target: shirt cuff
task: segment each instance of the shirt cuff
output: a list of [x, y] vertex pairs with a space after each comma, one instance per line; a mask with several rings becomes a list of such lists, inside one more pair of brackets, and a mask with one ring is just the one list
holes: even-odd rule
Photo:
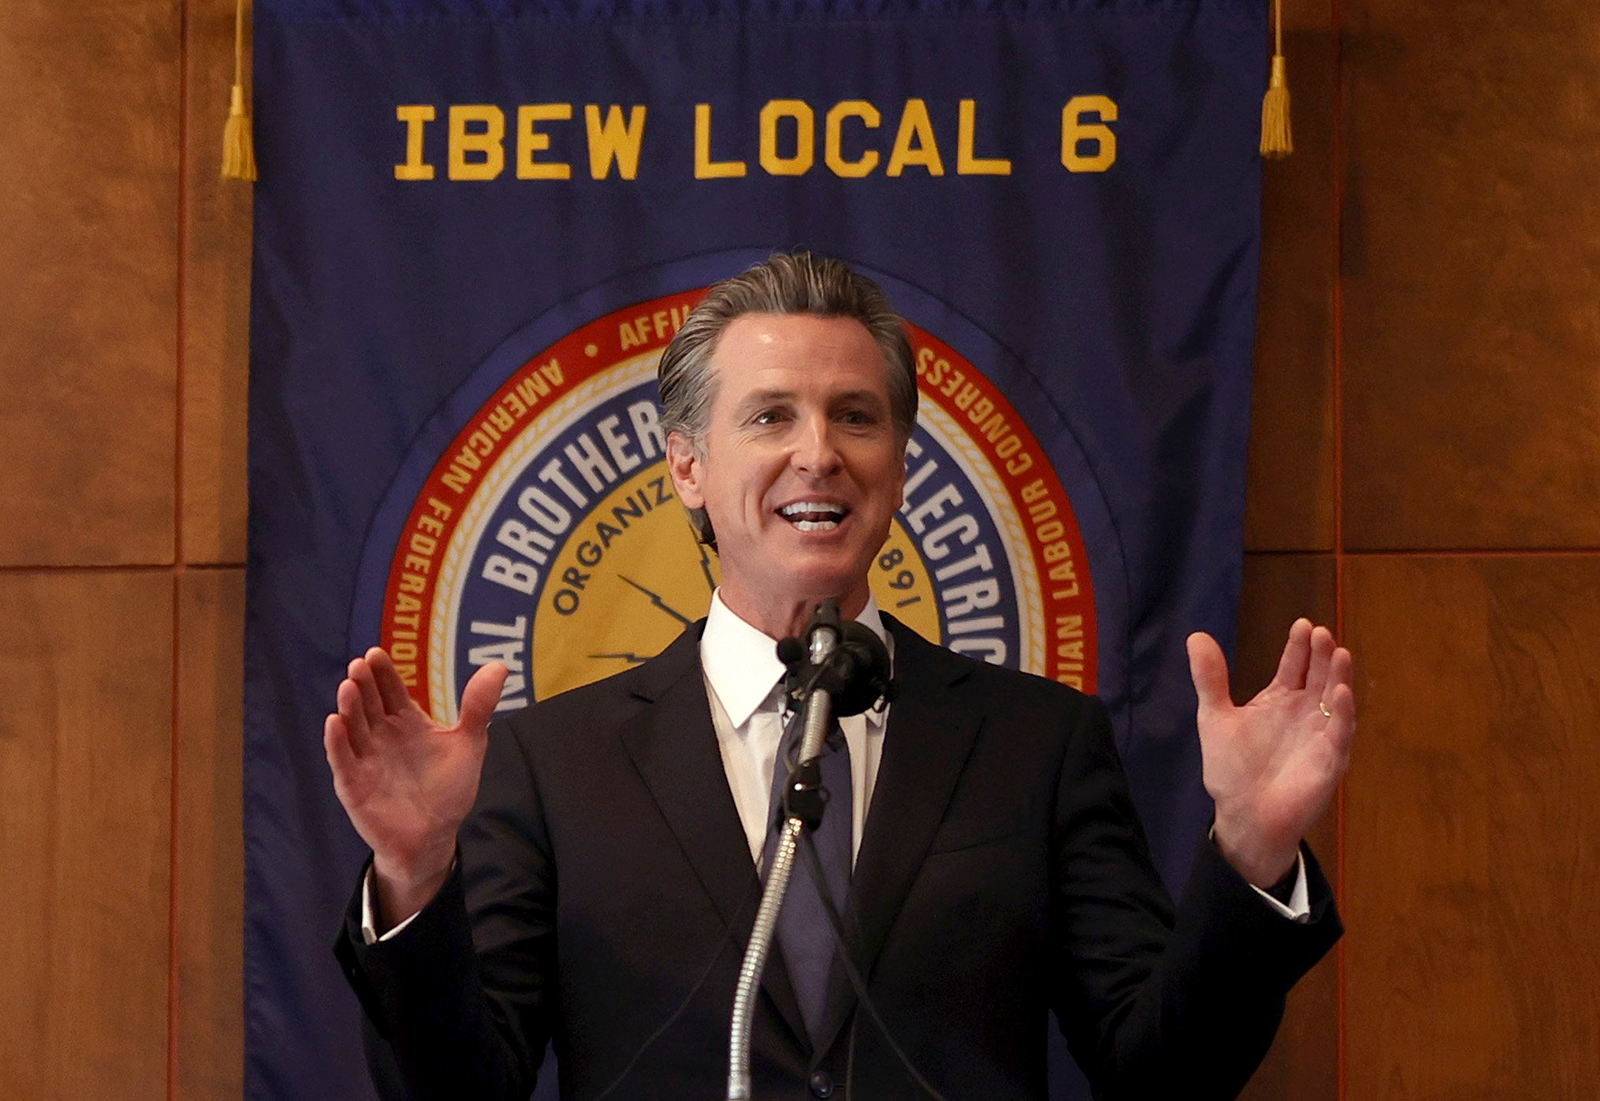
[[1297, 866], [1295, 882], [1287, 905], [1267, 892], [1251, 884], [1252, 889], [1270, 906], [1283, 917], [1300, 924], [1307, 924], [1310, 920], [1309, 890], [1303, 853], [1297, 853]]
[[[1287, 904], [1280, 901], [1271, 894], [1252, 884], [1248, 886], [1282, 917], [1300, 924], [1310, 923], [1309, 888], [1303, 851], [1298, 851], [1296, 859], [1296, 878]], [[1208, 841], [1214, 845], [1214, 825], [1208, 832]]]
[[[412, 914], [380, 936], [377, 932], [377, 918], [373, 900], [374, 871], [369, 863], [362, 885], [362, 901], [361, 906], [362, 916], [361, 931], [364, 944], [368, 946], [387, 941], [395, 937], [414, 921], [421, 911]], [[453, 872], [454, 861], [450, 867]]]

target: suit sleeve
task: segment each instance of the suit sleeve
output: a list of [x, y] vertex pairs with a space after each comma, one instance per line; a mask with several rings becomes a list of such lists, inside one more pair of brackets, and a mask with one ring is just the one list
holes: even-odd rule
[[477, 1101], [524, 1101], [532, 1090], [550, 1033], [555, 979], [554, 942], [555, 877], [533, 772], [515, 733], [504, 722], [492, 725], [477, 803], [461, 830], [459, 859], [443, 889], [398, 936], [370, 945], [363, 943], [359, 886], [348, 910], [334, 950], [364, 1010], [364, 1042], [373, 1079], [385, 1101]]
[[1180, 905], [1175, 910], [1153, 864], [1112, 739], [1109, 716], [1098, 699], [1089, 699], [1070, 735], [1058, 784], [1052, 848], [1054, 877], [1051, 919], [1054, 960], [1053, 1007], [1076, 1060], [1104, 1099], [1179, 1096], [1195, 1100], [1236, 1097], [1265, 1055], [1280, 1022], [1288, 989], [1325, 953], [1342, 932], [1328, 886], [1309, 851], [1305, 851], [1311, 902], [1310, 922], [1287, 921], [1263, 901], [1206, 840], [1197, 851]]

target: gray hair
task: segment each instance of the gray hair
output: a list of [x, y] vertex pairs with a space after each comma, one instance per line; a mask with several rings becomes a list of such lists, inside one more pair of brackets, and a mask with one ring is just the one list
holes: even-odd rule
[[[839, 260], [799, 251], [790, 254], [778, 253], [740, 274], [716, 284], [692, 311], [661, 356], [658, 373], [663, 433], [680, 432], [700, 453], [717, 384], [709, 364], [723, 331], [735, 318], [749, 313], [804, 314], [855, 319], [866, 327], [882, 351], [888, 373], [888, 392], [892, 424], [902, 445], [915, 427], [918, 397], [913, 354], [903, 319], [895, 312], [876, 283]], [[690, 520], [700, 540], [715, 549], [716, 544], [711, 522], [703, 509], [689, 509]]]

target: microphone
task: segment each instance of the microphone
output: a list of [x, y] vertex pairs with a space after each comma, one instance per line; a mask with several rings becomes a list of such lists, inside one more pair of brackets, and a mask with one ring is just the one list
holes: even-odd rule
[[843, 625], [843, 637], [839, 644], [835, 659], [842, 684], [835, 696], [835, 714], [845, 716], [859, 714], [872, 708], [882, 701], [892, 701], [894, 692], [890, 658], [886, 645], [871, 629], [858, 622], [850, 621]]
[[861, 714], [883, 701], [892, 701], [894, 692], [890, 659], [886, 645], [871, 629], [856, 621], [840, 621], [836, 602], [828, 599], [817, 606], [804, 638], [786, 638], [777, 643], [777, 656], [788, 669], [785, 685], [791, 708], [797, 710], [814, 691], [821, 690], [832, 698], [832, 715], [839, 717]]
[[[788, 669], [784, 687], [792, 708], [804, 707], [802, 734], [794, 768], [784, 786], [779, 839], [767, 870], [761, 901], [754, 919], [736, 989], [730, 1031], [727, 1101], [751, 1101], [750, 1046], [756, 992], [773, 939], [800, 837], [820, 824], [826, 800], [817, 762], [832, 716], [859, 714], [885, 696], [889, 682], [889, 657], [883, 644], [868, 628], [840, 621], [837, 603], [828, 599], [817, 606], [804, 640], [787, 638], [778, 644], [777, 653]], [[774, 767], [786, 767], [780, 759]]]

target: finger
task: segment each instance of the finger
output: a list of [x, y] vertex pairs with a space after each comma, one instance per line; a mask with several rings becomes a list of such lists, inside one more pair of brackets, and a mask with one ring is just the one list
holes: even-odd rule
[[1203, 632], [1196, 632], [1187, 637], [1187, 648], [1192, 678], [1201, 710], [1232, 707], [1228, 683], [1228, 672], [1225, 658], [1219, 645], [1211, 636]]
[[386, 711], [370, 665], [364, 658], [355, 658], [347, 665], [347, 676], [350, 682], [356, 686], [367, 726], [374, 731], [380, 728], [386, 718]]
[[326, 717], [323, 738], [326, 758], [334, 777], [336, 789], [347, 783], [357, 768], [357, 758], [350, 743], [348, 730], [341, 716], [335, 712]]
[[389, 655], [381, 647], [372, 647], [365, 655], [367, 664], [371, 667], [377, 689], [381, 696], [385, 709], [391, 714], [399, 714], [409, 709], [413, 702], [406, 687]]
[[508, 667], [498, 661], [493, 661], [480, 668], [469, 680], [464, 689], [461, 702], [459, 724], [460, 728], [474, 734], [480, 734], [486, 727], [498, 704], [509, 673]]
[[1306, 677], [1306, 688], [1316, 693], [1318, 699], [1322, 698], [1329, 687], [1327, 683], [1331, 657], [1335, 647], [1335, 642], [1331, 631], [1324, 627], [1318, 626], [1312, 630], [1310, 637], [1310, 654]]
[[1347, 765], [1355, 730], [1355, 710], [1353, 690], [1348, 684], [1339, 684], [1334, 688], [1326, 702], [1331, 715], [1326, 735], [1330, 743], [1339, 754], [1342, 761]]
[[352, 679], [344, 679], [336, 690], [336, 702], [338, 714], [343, 723], [350, 748], [358, 756], [365, 752], [371, 743], [371, 735], [363, 705], [361, 691]]
[[1324, 696], [1330, 696], [1340, 684], [1353, 688], [1353, 656], [1347, 648], [1337, 647], [1331, 656]]
[[1296, 690], [1304, 687], [1306, 669], [1309, 658], [1309, 643], [1312, 626], [1309, 620], [1303, 617], [1295, 620], [1290, 629], [1272, 684], [1279, 687]]

